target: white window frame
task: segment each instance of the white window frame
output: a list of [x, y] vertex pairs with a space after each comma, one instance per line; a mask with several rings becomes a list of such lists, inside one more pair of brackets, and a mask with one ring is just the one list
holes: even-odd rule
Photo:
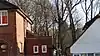
[[8, 25], [8, 11], [6, 10], [0, 10], [0, 13], [5, 12], [7, 12], [7, 24], [3, 24], [2, 21], [2, 14], [0, 14], [1, 16], [1, 21], [0, 26], [4, 25]]
[[[40, 46], [36, 45], [34, 46], [33, 47], [33, 52], [35, 53], [39, 53], [39, 47]], [[35, 51], [35, 48], [37, 48], [37, 51]]]
[[[42, 45], [42, 53], [47, 53], [47, 45]], [[43, 48], [45, 48], [45, 51], [43, 51]]]

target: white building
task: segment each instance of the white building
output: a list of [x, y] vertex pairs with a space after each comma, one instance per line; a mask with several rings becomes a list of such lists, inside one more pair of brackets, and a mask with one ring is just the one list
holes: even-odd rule
[[86, 22], [85, 28], [84, 26], [85, 31], [75, 43], [71, 46], [70, 51], [73, 55], [74, 56], [100, 56], [100, 14], [99, 14], [91, 20], [87, 23]]

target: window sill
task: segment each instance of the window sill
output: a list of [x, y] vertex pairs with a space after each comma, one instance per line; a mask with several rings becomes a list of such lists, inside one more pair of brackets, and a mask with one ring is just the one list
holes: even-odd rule
[[0, 24], [0, 26], [8, 26], [8, 24]]
[[42, 53], [47, 53], [47, 51], [42, 51]]
[[34, 54], [38, 54], [40, 52], [34, 52]]

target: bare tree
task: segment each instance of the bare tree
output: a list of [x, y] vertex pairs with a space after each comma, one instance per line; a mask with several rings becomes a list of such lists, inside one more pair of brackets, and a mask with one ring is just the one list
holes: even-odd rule
[[[62, 26], [66, 21], [66, 19], [67, 21], [69, 17], [70, 25], [71, 33], [69, 34], [72, 34], [72, 38], [73, 42], [72, 40], [73, 44], [76, 40], [76, 35], [75, 28], [74, 19], [72, 14], [75, 13], [73, 11], [75, 10], [73, 10], [80, 2], [81, 4], [81, 0], [77, 0], [76, 3], [73, 4], [73, 0], [55, 0], [56, 9], [57, 13], [57, 17], [56, 21], [58, 24], [58, 39], [57, 37], [58, 43], [57, 47], [58, 53], [57, 51], [57, 56], [60, 56], [60, 52], [62, 55], [63, 52], [62, 51], [63, 47], [62, 49], [63, 45], [62, 46], [63, 42], [63, 39], [65, 38], [62, 38], [61, 33], [62, 30], [60, 29], [64, 26]], [[64, 27], [63, 30], [65, 30]], [[67, 45], [66, 49], [68, 47]], [[67, 24], [66, 27], [68, 26]], [[63, 33], [64, 35], [64, 32]], [[70, 45], [71, 45], [71, 44], [70, 43]]]
[[95, 2], [93, 4], [93, 16], [96, 16], [97, 13], [100, 12], [100, 0], [95, 0]]
[[52, 25], [53, 21], [52, 23], [52, 16], [51, 5], [49, 1], [50, 0], [15, 0], [14, 3], [15, 4], [25, 11], [29, 16], [30, 17], [31, 17], [34, 23], [33, 25], [33, 29], [35, 34], [45, 36], [49, 36], [49, 30]]
[[[86, 22], [87, 24], [88, 20], [92, 19], [93, 17], [94, 10], [93, 12], [94, 5], [93, 7], [94, 3], [93, 5], [94, 0], [84, 0], [83, 2], [82, 0], [81, 6], [85, 15]], [[87, 16], [90, 15], [92, 16]], [[84, 4], [84, 8], [83, 6]]]
[[[40, 0], [40, 1], [35, 1], [35, 4], [36, 4], [35, 13], [34, 16], [35, 17], [34, 20], [37, 20], [38, 22], [36, 23], [38, 28], [37, 28], [37, 33], [38, 33], [38, 35], [44, 35], [44, 36], [49, 36], [49, 29], [52, 25], [53, 21], [52, 21], [52, 11], [51, 11], [51, 5], [50, 4], [49, 1], [46, 0], [43, 0], [42, 1]], [[42, 28], [42, 31], [39, 29]], [[39, 9], [38, 12], [37, 9]], [[36, 29], [35, 29], [36, 32]], [[35, 25], [36, 26], [36, 25]], [[41, 27], [40, 26], [41, 26]], [[36, 28], [36, 27], [35, 27]]]

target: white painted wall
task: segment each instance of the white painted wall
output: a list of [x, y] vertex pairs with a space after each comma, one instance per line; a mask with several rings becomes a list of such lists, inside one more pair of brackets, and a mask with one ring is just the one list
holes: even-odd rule
[[70, 48], [71, 53], [98, 53], [99, 52], [100, 54], [100, 18], [98, 18], [86, 31], [78, 40], [79, 41], [75, 41], [77, 42]]
[[[32, 31], [31, 30], [31, 23], [30, 25], [29, 21], [25, 20], [29, 18], [26, 18], [26, 19], [21, 16], [17, 11], [16, 13], [16, 30], [17, 42], [20, 52], [24, 52], [24, 37], [26, 37], [26, 30]], [[21, 43], [22, 43], [22, 44], [21, 45]]]
[[[20, 14], [16, 12], [16, 32], [17, 36], [16, 34], [17, 38], [17, 42], [20, 52], [24, 52], [24, 18], [20, 15], [18, 15]], [[22, 42], [22, 47], [21, 45]], [[21, 48], [22, 48], [22, 49], [21, 50]]]

